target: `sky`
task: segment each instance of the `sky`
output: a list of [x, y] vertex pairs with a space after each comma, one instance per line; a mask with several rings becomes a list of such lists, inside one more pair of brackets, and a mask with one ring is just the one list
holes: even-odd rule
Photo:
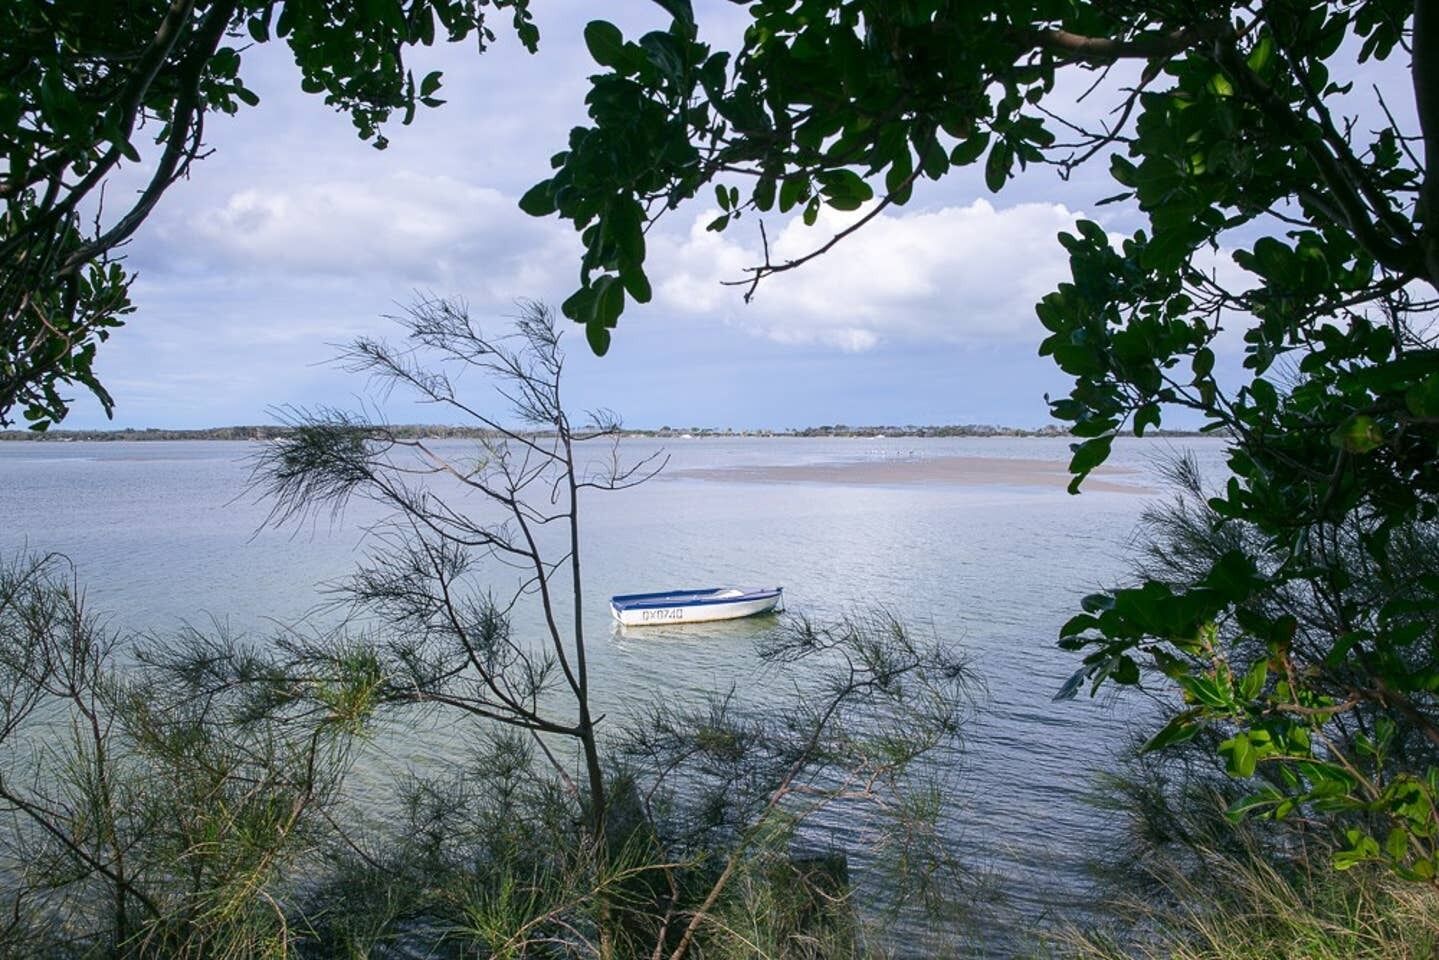
[[[282, 406], [360, 406], [367, 385], [330, 362], [356, 336], [392, 336], [399, 330], [392, 317], [418, 295], [460, 297], [487, 330], [501, 330], [521, 298], [557, 304], [577, 286], [580, 244], [568, 223], [530, 218], [517, 209], [518, 196], [549, 173], [548, 160], [583, 116], [587, 75], [594, 70], [580, 35], [588, 18], [613, 19], [630, 38], [666, 23], [658, 5], [631, 0], [590, 3], [550, 0], [535, 5], [542, 36], [539, 54], [529, 55], [499, 23], [499, 40], [481, 56], [469, 42], [409, 54], [415, 76], [443, 68], [445, 105], [387, 129], [391, 146], [380, 152], [357, 138], [348, 119], [302, 91], [287, 47], [276, 42], [244, 50], [243, 75], [262, 103], [206, 124], [211, 154], [168, 193], [125, 251], [138, 310], [99, 353], [97, 371], [118, 402], [113, 421], [82, 397], [64, 427], [186, 428], [275, 422]], [[1050, 422], [1043, 395], [1067, 393], [1066, 378], [1035, 350], [1044, 335], [1032, 305], [1069, 274], [1057, 234], [1085, 216], [1125, 235], [1143, 224], [1136, 210], [1094, 204], [1116, 190], [1099, 163], [1065, 183], [1049, 169], [1032, 169], [995, 196], [984, 187], [978, 166], [918, 185], [910, 204], [877, 220], [807, 267], [767, 279], [749, 305], [732, 282], [760, 260], [758, 227], [751, 215], [717, 235], [703, 228], [718, 212], [711, 195], [670, 213], [650, 234], [648, 268], [656, 293], [650, 305], [628, 305], [605, 358], [591, 356], [579, 327], [569, 323], [566, 396], [575, 408], [609, 407], [633, 427], [788, 428], [824, 424], [1002, 424], [1032, 427]], [[766, 227], [777, 256], [797, 255], [821, 244], [848, 220], [827, 212], [814, 228], [766, 214]], [[724, 46], [743, 30], [744, 9], [717, 0], [697, 3], [702, 38]], [[392, 397], [381, 409], [392, 422], [456, 422], [453, 416]], [[140, 181], [146, 170], [138, 165], [109, 188], [112, 196]], [[1109, 105], [1099, 95], [1074, 108], [1092, 118]]]

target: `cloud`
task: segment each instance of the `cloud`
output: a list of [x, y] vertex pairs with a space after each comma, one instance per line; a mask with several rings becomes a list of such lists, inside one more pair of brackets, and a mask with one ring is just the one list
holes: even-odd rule
[[[544, 28], [543, 53], [533, 58], [505, 37], [482, 57], [465, 44], [413, 51], [415, 73], [444, 69], [446, 106], [391, 128], [392, 146], [379, 152], [357, 139], [347, 118], [300, 90], [291, 52], [279, 43], [247, 49], [244, 69], [262, 98], [260, 106], [207, 126], [207, 141], [216, 151], [172, 189], [126, 250], [138, 310], [96, 359], [120, 403], [117, 423], [141, 426], [263, 421], [272, 402], [349, 404], [357, 384], [322, 362], [357, 334], [394, 335], [395, 326], [383, 317], [417, 290], [464, 296], [480, 319], [497, 324], [519, 296], [559, 303], [577, 285], [581, 248], [570, 224], [525, 217], [514, 205], [520, 194], [549, 171], [548, 159], [585, 115], [586, 76], [595, 69], [582, 38], [592, 4], [555, 0]], [[1054, 235], [1074, 218], [1046, 202], [996, 212], [970, 200], [985, 189], [975, 169], [918, 188], [909, 214], [888, 214], [806, 269], [766, 282], [753, 305], [743, 305], [742, 290], [719, 285], [758, 261], [759, 235], [748, 217], [722, 236], [689, 229], [689, 210], [650, 233], [650, 268], [657, 302], [627, 310], [607, 357], [590, 358], [578, 330], [569, 330], [573, 392], [587, 406], [619, 406], [639, 424], [681, 415], [696, 423], [765, 424], [963, 417], [1028, 422], [1050, 366], [1034, 355], [1032, 302], [1065, 272]], [[751, 20], [746, 10], [718, 0], [705, 0], [705, 36], [723, 46], [738, 38]], [[809, 230], [772, 223], [771, 238], [785, 255], [802, 254], [844, 224], [836, 216]], [[617, 4], [612, 16], [630, 38], [668, 22], [660, 5]], [[1040, 201], [1060, 196], [1047, 169], [1033, 174], [1005, 196]], [[107, 425], [97, 406], [82, 399], [75, 426]], [[115, 197], [139, 185], [140, 169], [108, 192]], [[989, 337], [993, 348], [971, 353], [962, 343]]]
[[177, 208], [159, 224], [142, 267], [166, 273], [230, 273], [324, 280], [368, 278], [413, 285], [450, 285], [461, 279], [503, 277], [519, 291], [550, 283], [557, 248], [564, 246], [568, 232], [558, 223], [537, 221], [518, 211], [516, 197], [446, 176], [422, 175], [402, 170], [375, 178], [354, 178], [241, 187], [189, 210]]
[[[1033, 305], [1068, 275], [1067, 258], [1055, 235], [1072, 227], [1079, 214], [1059, 204], [1027, 203], [998, 210], [982, 198], [964, 206], [951, 206], [927, 212], [882, 214], [825, 255], [795, 270], [765, 279], [751, 304], [744, 306], [739, 289], [721, 284], [745, 278], [745, 269], [762, 261], [749, 220], [740, 220], [721, 235], [704, 229], [718, 211], [701, 213], [686, 236], [671, 244], [652, 244], [652, 274], [657, 280], [657, 303], [662, 309], [689, 314], [719, 313], [734, 326], [781, 343], [824, 344], [850, 353], [869, 350], [886, 341], [960, 343], [1032, 340], [1041, 333]], [[776, 263], [806, 255], [858, 216], [826, 213], [812, 229], [794, 219], [770, 240], [771, 258]]]
[[[401, 312], [417, 293], [461, 297], [484, 324], [498, 324], [519, 297], [553, 299], [575, 282], [579, 252], [575, 234], [564, 224], [527, 217], [510, 192], [448, 176], [393, 168], [367, 178], [334, 170], [327, 179], [230, 180], [218, 189], [191, 191], [163, 210], [130, 254], [139, 276], [133, 292], [140, 309], [100, 357], [102, 379], [123, 386], [127, 417], [143, 417], [145, 423], [255, 422], [266, 418], [265, 407], [278, 401], [308, 401], [323, 393], [342, 403], [357, 386], [324, 362], [358, 335], [395, 336], [397, 327], [386, 315]], [[149, 412], [169, 402], [176, 408], [165, 416]]]

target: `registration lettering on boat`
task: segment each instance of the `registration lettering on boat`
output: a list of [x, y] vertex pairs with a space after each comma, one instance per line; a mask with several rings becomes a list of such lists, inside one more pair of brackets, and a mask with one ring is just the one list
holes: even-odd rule
[[647, 622], [684, 620], [684, 608], [678, 607], [661, 609], [645, 610], [641, 613], [642, 621]]

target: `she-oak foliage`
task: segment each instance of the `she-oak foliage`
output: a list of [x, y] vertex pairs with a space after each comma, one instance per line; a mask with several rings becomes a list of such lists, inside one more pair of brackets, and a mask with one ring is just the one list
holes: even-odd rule
[[[1279, 818], [1326, 811], [1349, 830], [1339, 866], [1375, 858], [1418, 880], [1439, 873], [1439, 772], [1429, 764], [1439, 745], [1439, 570], [1406, 566], [1407, 543], [1433, 535], [1439, 486], [1439, 363], [1432, 322], [1439, 265], [1432, 158], [1439, 152], [1439, 73], [1434, 4], [1394, 0], [1131, 3], [987, 0], [760, 0], [743, 4], [752, 18], [737, 51], [705, 44], [688, 2], [671, 0], [672, 26], [631, 39], [606, 21], [589, 23], [584, 36], [600, 71], [590, 79], [588, 126], [574, 128], [552, 171], [520, 201], [527, 213], [570, 220], [583, 237], [581, 285], [562, 307], [603, 354], [626, 303], [649, 301], [645, 230], [681, 202], [713, 195], [722, 213], [709, 227], [720, 232], [745, 217], [799, 213], [812, 225], [823, 206], [859, 214], [851, 227], [794, 261], [758, 263], [742, 282], [752, 296], [767, 276], [803, 265], [887, 208], [908, 202], [918, 182], [981, 164], [989, 190], [1000, 192], [1018, 168], [1049, 163], [1064, 177], [1085, 163], [1108, 163], [1118, 201], [1139, 209], [1148, 226], [1117, 243], [1092, 221], [1061, 235], [1073, 275], [1036, 306], [1047, 335], [1040, 347], [1075, 383], [1051, 408], [1075, 433], [1072, 492], [1106, 459], [1118, 434], [1159, 427], [1166, 409], [1185, 408], [1230, 437], [1228, 485], [1208, 498], [1206, 523], [1247, 531], [1194, 578], [1148, 576], [1138, 587], [1094, 595], [1062, 630], [1061, 644], [1086, 656], [1061, 697], [1110, 684], [1166, 683], [1182, 703], [1151, 749], [1218, 728], [1229, 772], [1262, 785], [1234, 810]], [[1060, 77], [1088, 71], [1112, 100], [1110, 118], [1097, 130], [1072, 121], [1073, 92], [1055, 94]], [[1243, 329], [1244, 373], [1236, 385], [1215, 376], [1215, 339], [1226, 324]], [[1407, 61], [1412, 82], [1381, 89], [1364, 77], [1373, 63]], [[1236, 288], [1215, 272], [1216, 253], [1228, 252], [1247, 276]], [[1304, 598], [1302, 618], [1274, 598]]]

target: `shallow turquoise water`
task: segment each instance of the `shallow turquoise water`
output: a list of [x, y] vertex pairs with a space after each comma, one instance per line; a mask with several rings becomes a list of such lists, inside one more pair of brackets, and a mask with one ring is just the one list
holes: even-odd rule
[[[1148, 494], [1091, 492], [1075, 498], [1050, 487], [939, 484], [882, 486], [731, 481], [663, 476], [645, 487], [587, 500], [583, 543], [592, 680], [597, 711], [617, 717], [656, 694], [689, 698], [730, 687], [754, 701], [777, 695], [770, 678], [757, 675], [752, 642], [769, 620], [617, 631], [605, 604], [611, 593], [724, 584], [785, 586], [788, 607], [820, 620], [877, 603], [970, 652], [988, 691], [962, 757], [953, 758], [949, 830], [969, 863], [994, 873], [1015, 936], [1038, 919], [1062, 917], [1086, 896], [1085, 854], [1110, 842], [1109, 825], [1081, 800], [1091, 773], [1105, 765], [1126, 734], [1126, 710], [1086, 700], [1054, 705], [1050, 696], [1078, 664], [1052, 642], [1080, 596], [1123, 578], [1129, 541]], [[298, 530], [260, 530], [268, 506], [244, 491], [252, 445], [240, 443], [44, 443], [0, 443], [0, 550], [63, 551], [75, 559], [91, 605], [120, 630], [165, 632], [184, 620], [200, 625], [212, 618], [239, 630], [262, 632], [305, 615], [317, 602], [316, 586], [349, 572], [375, 513], [358, 503], [336, 524], [324, 517]], [[1060, 439], [985, 438], [932, 440], [872, 439], [705, 439], [669, 441], [670, 470], [963, 455], [1063, 460], [1068, 446]], [[446, 726], [377, 749], [360, 774], [361, 787], [379, 791], [388, 770], [440, 763], [451, 746]], [[1178, 447], [1166, 440], [1121, 442], [1113, 462], [1136, 472], [1118, 478], [1138, 485], [1153, 482], [1153, 459]], [[1184, 440], [1217, 476], [1220, 444]], [[853, 839], [860, 825], [835, 821], [820, 826], [838, 841]], [[656, 445], [634, 440], [626, 449], [644, 453]]]

